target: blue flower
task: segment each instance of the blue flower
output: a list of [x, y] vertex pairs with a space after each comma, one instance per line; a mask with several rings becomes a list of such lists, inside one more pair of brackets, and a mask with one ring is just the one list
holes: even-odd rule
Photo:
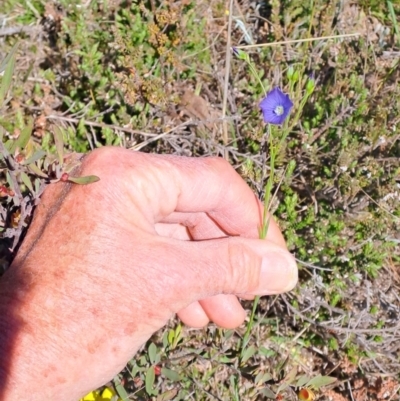
[[272, 89], [260, 103], [260, 107], [264, 118], [264, 122], [271, 124], [278, 125], [282, 124], [287, 117], [293, 105], [292, 101], [290, 100], [289, 95], [285, 94], [278, 88]]

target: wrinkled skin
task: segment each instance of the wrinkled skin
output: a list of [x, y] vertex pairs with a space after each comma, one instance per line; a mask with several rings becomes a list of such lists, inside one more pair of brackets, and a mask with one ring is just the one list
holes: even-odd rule
[[42, 400], [75, 401], [91, 390], [105, 383], [121, 370], [142, 344], [177, 312], [183, 323], [200, 328], [211, 321], [222, 327], [235, 328], [244, 321], [245, 313], [236, 297], [250, 299], [255, 295], [275, 294], [292, 289], [297, 280], [297, 270], [294, 258], [286, 251], [283, 236], [271, 218], [267, 240], [257, 239], [263, 208], [248, 186], [224, 160], [217, 158], [190, 158], [144, 154], [117, 148], [101, 148], [86, 156], [79, 171], [80, 175], [97, 175], [101, 181], [84, 186], [60, 182], [47, 188], [36, 210], [32, 224], [13, 264], [0, 281], [0, 342], [2, 359], [0, 365], [0, 400]]

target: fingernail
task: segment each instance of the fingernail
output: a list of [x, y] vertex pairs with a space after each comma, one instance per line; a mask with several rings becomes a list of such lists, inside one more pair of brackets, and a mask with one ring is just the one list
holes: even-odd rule
[[291, 290], [296, 285], [298, 277], [298, 271], [295, 259], [289, 252], [283, 251], [272, 251], [263, 257], [260, 278], [260, 283], [259, 287], [262, 294], [259, 295], [275, 294], [285, 292]]

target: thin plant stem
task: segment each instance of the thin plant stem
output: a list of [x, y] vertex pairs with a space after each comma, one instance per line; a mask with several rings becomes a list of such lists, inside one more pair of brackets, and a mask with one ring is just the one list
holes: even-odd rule
[[[224, 88], [222, 109], [223, 129], [223, 139], [224, 145], [228, 145], [228, 127], [227, 123], [224, 118], [225, 118], [227, 109], [228, 90], [229, 82], [230, 69], [231, 59], [231, 40], [232, 22], [233, 4], [233, 0], [230, 0], [229, 5], [229, 17], [228, 24], [227, 41], [226, 48], [225, 67], [225, 71]], [[225, 149], [224, 158], [228, 160], [228, 153]]]
[[235, 48], [240, 49], [245, 49], [263, 47], [269, 47], [278, 45], [282, 45], [294, 43], [311, 42], [311, 41], [322, 40], [336, 39], [352, 37], [356, 36], [360, 36], [360, 33], [356, 32], [357, 33], [354, 33], [339, 35], [326, 36], [309, 38], [299, 39], [295, 40], [281, 41], [276, 42], [264, 43], [252, 45], [247, 45], [235, 46]]
[[252, 62], [250, 60], [248, 64], [248, 65], [252, 73], [255, 77], [260, 85], [260, 87], [263, 89], [265, 96], [267, 92], [265, 88]]
[[254, 322], [255, 314], [260, 298], [260, 296], [256, 296], [253, 302], [253, 305], [248, 325], [247, 326], [242, 342], [241, 353], [241, 357], [243, 357], [244, 351], [248, 343], [250, 336], [251, 330], [253, 326]]
[[260, 235], [260, 239], [265, 239], [267, 234], [269, 218], [267, 218], [270, 208], [270, 204], [273, 185], [275, 178], [275, 171], [276, 149], [274, 143], [272, 128], [269, 123], [267, 126], [267, 131], [269, 144], [270, 158], [270, 174], [265, 188], [264, 197], [264, 205], [262, 225], [262, 229]]
[[[274, 145], [274, 140], [272, 131], [270, 123], [267, 126], [267, 132], [269, 144], [270, 154], [270, 174], [265, 188], [264, 199], [264, 207], [262, 220], [262, 224], [259, 231], [259, 235], [260, 239], [265, 239], [267, 234], [270, 220], [270, 216], [268, 214], [271, 205], [270, 204], [271, 197], [273, 184], [275, 179], [275, 171], [276, 149]], [[242, 341], [241, 348], [241, 357], [243, 357], [245, 350], [249, 340], [251, 331], [253, 327], [256, 310], [259, 304], [260, 296], [256, 296], [253, 302], [252, 310], [248, 324]]]
[[397, 21], [396, 14], [393, 5], [392, 1], [388, 0], [387, 1], [387, 5], [389, 12], [390, 18], [393, 24], [394, 29], [396, 34], [396, 40], [398, 46], [400, 43], [400, 32], [399, 27]]
[[[286, 139], [287, 135], [293, 128], [299, 119], [305, 105], [309, 98], [311, 94], [307, 94], [307, 92], [302, 98], [302, 99], [299, 106], [296, 111], [295, 117], [293, 118], [293, 122], [290, 127], [287, 131], [287, 133], [282, 140]], [[301, 85], [298, 86], [301, 87]]]

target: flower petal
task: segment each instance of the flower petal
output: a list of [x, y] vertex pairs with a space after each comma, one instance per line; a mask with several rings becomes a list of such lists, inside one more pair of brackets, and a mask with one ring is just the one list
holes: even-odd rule
[[272, 124], [279, 125], [283, 123], [287, 117], [293, 105], [292, 101], [290, 100], [289, 95], [285, 94], [278, 88], [273, 88], [267, 95], [260, 103], [260, 107], [263, 114], [264, 122]]

